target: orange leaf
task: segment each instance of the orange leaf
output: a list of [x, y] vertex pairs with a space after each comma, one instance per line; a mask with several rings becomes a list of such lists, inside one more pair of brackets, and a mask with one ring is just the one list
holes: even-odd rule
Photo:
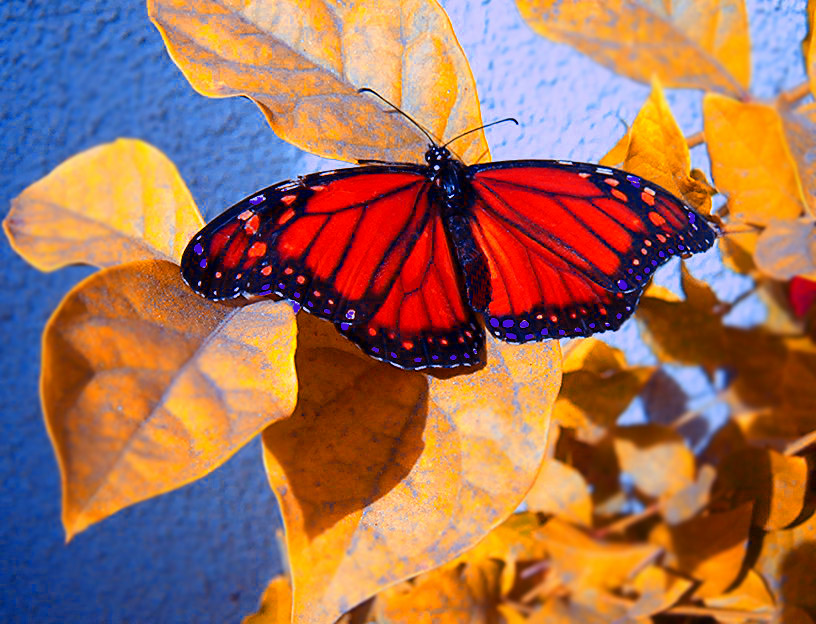
[[699, 469], [696, 479], [693, 483], [675, 492], [661, 502], [661, 512], [667, 523], [671, 525], [681, 523], [692, 518], [708, 505], [710, 498], [710, 492], [717, 475], [716, 470], [711, 465], [703, 464]]
[[814, 24], [816, 20], [816, 2], [813, 0], [808, 0], [807, 8], [808, 20], [808, 33], [802, 43], [802, 50], [805, 56], [806, 66], [810, 84], [811, 93], [816, 95], [816, 48], [814, 48], [813, 34]]
[[[491, 595], [486, 595], [466, 577], [469, 567], [463, 570], [448, 568], [441, 570], [434, 570], [410, 582], [405, 582], [386, 589], [377, 596], [374, 609], [376, 621], [389, 624], [457, 624], [465, 622], [475, 624], [495, 624], [497, 617], [496, 603], [498, 597], [495, 592], [497, 585]], [[493, 584], [497, 582], [499, 566], [494, 562], [494, 577]]]
[[754, 569], [749, 569], [737, 587], [720, 596], [709, 598], [705, 600], [706, 605], [716, 607], [733, 610], [765, 612], [771, 612], [774, 608], [774, 600], [760, 575]]
[[618, 427], [615, 432], [615, 448], [622, 471], [629, 474], [638, 490], [651, 497], [667, 497], [693, 484], [695, 475], [695, 461], [693, 453], [686, 445], [683, 437], [669, 427], [653, 424]]
[[177, 265], [162, 261], [144, 261], [104, 270], [81, 282], [67, 295], [48, 323], [44, 332], [41, 389], [46, 422], [62, 473], [63, 493], [63, 521], [68, 539], [85, 528], [127, 506], [185, 485], [214, 470], [272, 421], [288, 416], [294, 408], [297, 384], [293, 363], [295, 329], [290, 305], [266, 301], [239, 308], [209, 303], [193, 293], [182, 282]]
[[511, 514], [534, 481], [545, 451], [550, 411], [560, 379], [558, 344], [551, 342], [529, 348], [501, 344], [489, 338], [488, 366], [470, 374], [433, 377], [399, 370], [368, 358], [327, 324], [301, 314], [296, 359], [301, 384], [298, 407], [292, 417], [271, 426], [264, 432], [264, 459], [270, 483], [281, 505], [294, 588], [295, 622], [330, 623], [354, 605], [398, 582], [446, 562], [476, 543]]
[[754, 567], [761, 574], [782, 607], [798, 607], [812, 614], [816, 614], [816, 565], [816, 514], [811, 514], [805, 522], [789, 529], [769, 532], [763, 538], [761, 548]]
[[654, 367], [630, 367], [621, 351], [593, 338], [588, 338], [580, 342], [564, 360], [564, 378], [554, 414], [554, 419], [565, 427], [582, 430], [582, 434], [592, 434], [593, 426], [602, 429], [612, 425], [640, 391], [654, 372]]
[[691, 587], [693, 583], [687, 579], [677, 574], [660, 567], [652, 565], [644, 569], [633, 579], [632, 586], [638, 592], [639, 596], [627, 613], [630, 618], [641, 618], [650, 616], [666, 610], [676, 603]]
[[711, 162], [713, 179], [718, 189], [729, 196], [729, 214], [738, 219], [763, 226], [773, 218], [786, 219], [796, 218], [803, 212], [804, 200], [797, 171], [783, 131], [781, 117], [775, 108], [764, 104], [740, 102], [718, 94], [706, 94], [703, 101], [705, 135]]
[[568, 465], [556, 460], [550, 459], [545, 461], [537, 478], [527, 496], [527, 504], [530, 511], [552, 514], [563, 519], [580, 525], [589, 526], [592, 522], [592, 502], [590, 492], [586, 482], [580, 472]]
[[651, 94], [625, 135], [611, 152], [601, 160], [601, 164], [618, 167], [651, 181], [684, 200], [688, 204], [706, 214], [711, 213], [711, 197], [717, 192], [706, 182], [691, 175], [691, 164], [688, 144], [672, 114], [659, 81], [653, 79]]
[[741, 570], [745, 558], [752, 511], [752, 506], [747, 504], [727, 512], [697, 517], [679, 525], [667, 528], [663, 525], [658, 525], [651, 535], [651, 541], [664, 546], [672, 553], [674, 560], [668, 563], [669, 567], [674, 567], [700, 581], [694, 593], [696, 597], [704, 599], [720, 595], [736, 580]]
[[738, 96], [743, 95], [750, 81], [750, 44], [746, 9], [742, 0], [700, 0], [693, 2], [652, 2], [647, 0], [516, 0], [523, 17], [536, 32], [557, 42], [569, 44], [608, 68], [636, 80], [647, 83], [656, 75], [667, 86], [718, 91]]
[[[792, 156], [797, 168], [800, 180], [804, 193], [806, 208], [812, 216], [816, 216], [816, 104], [811, 102], [795, 109], [791, 106], [779, 105], [784, 133]], [[810, 62], [816, 61], [816, 58], [811, 58]], [[811, 75], [814, 68], [809, 68]]]
[[811, 220], [788, 220], [772, 219], [759, 236], [754, 254], [754, 260], [758, 268], [767, 275], [778, 280], [785, 281], [799, 275], [808, 279], [816, 279], [816, 224]]
[[12, 201], [12, 209], [2, 224], [12, 246], [28, 263], [43, 271], [51, 271], [70, 264], [81, 263], [105, 267], [146, 259], [160, 259], [178, 262], [187, 243], [204, 224], [189, 192], [173, 163], [160, 151], [146, 143], [130, 139], [120, 139], [114, 142], [89, 149], [67, 160]]
[[264, 590], [259, 607], [257, 612], [242, 619], [242, 624], [288, 624], [291, 619], [291, 586], [288, 578], [283, 574], [272, 579]]
[[800, 514], [805, 504], [808, 485], [808, 466], [805, 458], [785, 456], [769, 449], [746, 448], [735, 452], [727, 458], [720, 467], [718, 479], [714, 487], [714, 498], [729, 500], [734, 505], [748, 501], [754, 501], [754, 523], [766, 530], [778, 530], [792, 523]]
[[541, 531], [540, 535], [550, 555], [553, 570], [574, 593], [589, 590], [606, 589], [611, 590], [619, 587], [628, 579], [636, 574], [644, 565], [658, 554], [659, 548], [650, 544], [605, 543], [591, 538], [580, 530], [556, 518], [551, 518]]
[[[300, 148], [322, 156], [349, 161], [365, 158], [417, 163], [426, 150], [427, 140], [413, 125], [370, 94], [357, 94], [359, 87], [373, 88], [441, 139], [448, 139], [481, 125], [475, 81], [445, 12], [435, 0], [389, 0], [342, 3], [319, 0], [307, 3], [260, 1], [248, 4], [234, 0], [148, 0], [148, 14], [162, 36], [170, 54], [195, 89], [208, 97], [248, 96], [257, 103], [275, 133]], [[488, 149], [482, 131], [468, 135], [452, 147], [467, 161], [474, 161]]]

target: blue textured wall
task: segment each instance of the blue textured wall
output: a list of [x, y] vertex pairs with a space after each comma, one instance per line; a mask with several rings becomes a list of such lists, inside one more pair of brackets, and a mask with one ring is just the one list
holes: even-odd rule
[[[79, 535], [70, 545], [64, 545], [59, 510], [59, 475], [41, 418], [37, 391], [40, 335], [46, 320], [63, 295], [88, 270], [74, 269], [46, 275], [34, 271], [0, 241], [0, 320], [2, 327], [0, 454], [0, 546], [1, 620], [12, 622], [229, 622], [252, 610], [267, 579], [280, 569], [273, 532], [279, 524], [277, 507], [265, 483], [257, 440], [205, 480], [124, 511]], [[149, 24], [143, 4], [136, 2], [30, 2], [4, 0], [0, 6], [0, 112], [2, 116], [0, 183], [0, 205], [5, 213], [10, 199], [76, 152], [121, 136], [141, 138], [159, 147], [176, 163], [207, 218], [259, 187], [327, 165], [276, 139], [252, 104], [242, 99], [209, 100], [195, 94], [166, 55], [158, 33]], [[445, 3], [476, 75], [485, 121], [513, 114], [525, 124], [521, 131], [505, 125], [489, 131], [495, 158], [552, 157], [597, 161], [623, 131], [618, 118], [632, 121], [649, 89], [618, 76], [573, 51], [537, 37], [521, 22], [510, 0], [450, 1]], [[804, 1], [756, 0], [748, 3], [754, 44], [754, 93], [767, 97], [805, 79], [798, 44], [805, 31]], [[702, 129], [699, 93], [674, 91], [669, 97], [682, 128], [689, 134]], [[713, 254], [693, 264], [699, 275], [715, 281], [728, 299], [745, 286], [723, 273]], [[613, 340], [635, 354], [639, 352], [635, 324], [630, 322]], [[662, 281], [676, 284], [676, 272], [666, 268]], [[694, 149], [695, 164], [705, 165], [704, 153]]]

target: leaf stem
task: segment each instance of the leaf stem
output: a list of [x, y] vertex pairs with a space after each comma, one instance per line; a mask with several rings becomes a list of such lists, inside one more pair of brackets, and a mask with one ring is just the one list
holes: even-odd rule
[[784, 105], [791, 106], [795, 104], [800, 100], [810, 94], [809, 82], [805, 82], [787, 91], [782, 92], [778, 97], [779, 99]]
[[705, 135], [703, 131], [700, 131], [696, 133], [687, 137], [686, 140], [689, 148], [692, 148], [702, 144], [705, 142]]
[[816, 429], [788, 444], [783, 450], [783, 454], [787, 456], [791, 456], [796, 454], [803, 450], [812, 444], [816, 443]]

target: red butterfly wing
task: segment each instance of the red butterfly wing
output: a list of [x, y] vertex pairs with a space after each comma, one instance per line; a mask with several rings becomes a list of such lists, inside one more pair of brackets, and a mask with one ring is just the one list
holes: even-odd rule
[[473, 195], [471, 232], [488, 265], [490, 298], [484, 313], [491, 332], [511, 343], [588, 334], [616, 329], [633, 313], [642, 289], [656, 269], [674, 255], [706, 250], [717, 237], [701, 216], [660, 187], [625, 172], [587, 164], [562, 163], [553, 161], [517, 161], [469, 167]]
[[337, 322], [360, 322], [372, 316], [384, 301], [427, 218], [427, 207], [422, 204], [429, 183], [421, 167], [394, 166], [390, 167], [360, 167], [315, 174], [267, 188], [235, 205], [210, 223], [191, 240], [182, 258], [182, 273], [185, 280], [195, 291], [213, 300], [249, 295], [277, 294], [296, 302], [315, 315]]
[[416, 242], [382, 306], [365, 325], [341, 324], [342, 332], [374, 357], [407, 369], [434, 367], [472, 366], [481, 363], [484, 334], [471, 309], [464, 300], [459, 274], [441, 216], [439, 206], [432, 203], [428, 193], [423, 193], [422, 205], [427, 204], [427, 217]]
[[182, 258], [182, 275], [192, 289], [213, 301], [241, 296], [278, 294], [301, 305], [306, 311], [335, 322], [340, 330], [372, 356], [408, 369], [478, 363], [485, 335], [463, 298], [451, 252], [440, 218], [440, 207], [430, 200], [427, 168], [410, 165], [390, 165], [386, 167], [360, 167], [311, 175], [269, 187], [233, 206], [202, 229], [190, 242]]

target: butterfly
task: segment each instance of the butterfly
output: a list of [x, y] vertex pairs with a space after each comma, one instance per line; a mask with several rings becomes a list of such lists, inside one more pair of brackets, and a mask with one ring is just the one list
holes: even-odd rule
[[370, 356], [404, 369], [480, 365], [484, 360], [485, 328], [501, 340], [516, 343], [589, 335], [619, 328], [633, 313], [642, 292], [657, 268], [674, 256], [704, 251], [712, 246], [717, 235], [700, 214], [657, 185], [627, 172], [593, 164], [546, 160], [522, 160], [466, 165], [431, 137], [424, 128], [409, 118], [430, 140], [424, 164], [377, 163], [307, 175], [270, 186], [242, 200], [206, 225], [188, 244], [181, 261], [182, 278], [197, 293], [211, 300], [275, 294], [291, 301], [299, 308], [334, 323], [338, 330]]

